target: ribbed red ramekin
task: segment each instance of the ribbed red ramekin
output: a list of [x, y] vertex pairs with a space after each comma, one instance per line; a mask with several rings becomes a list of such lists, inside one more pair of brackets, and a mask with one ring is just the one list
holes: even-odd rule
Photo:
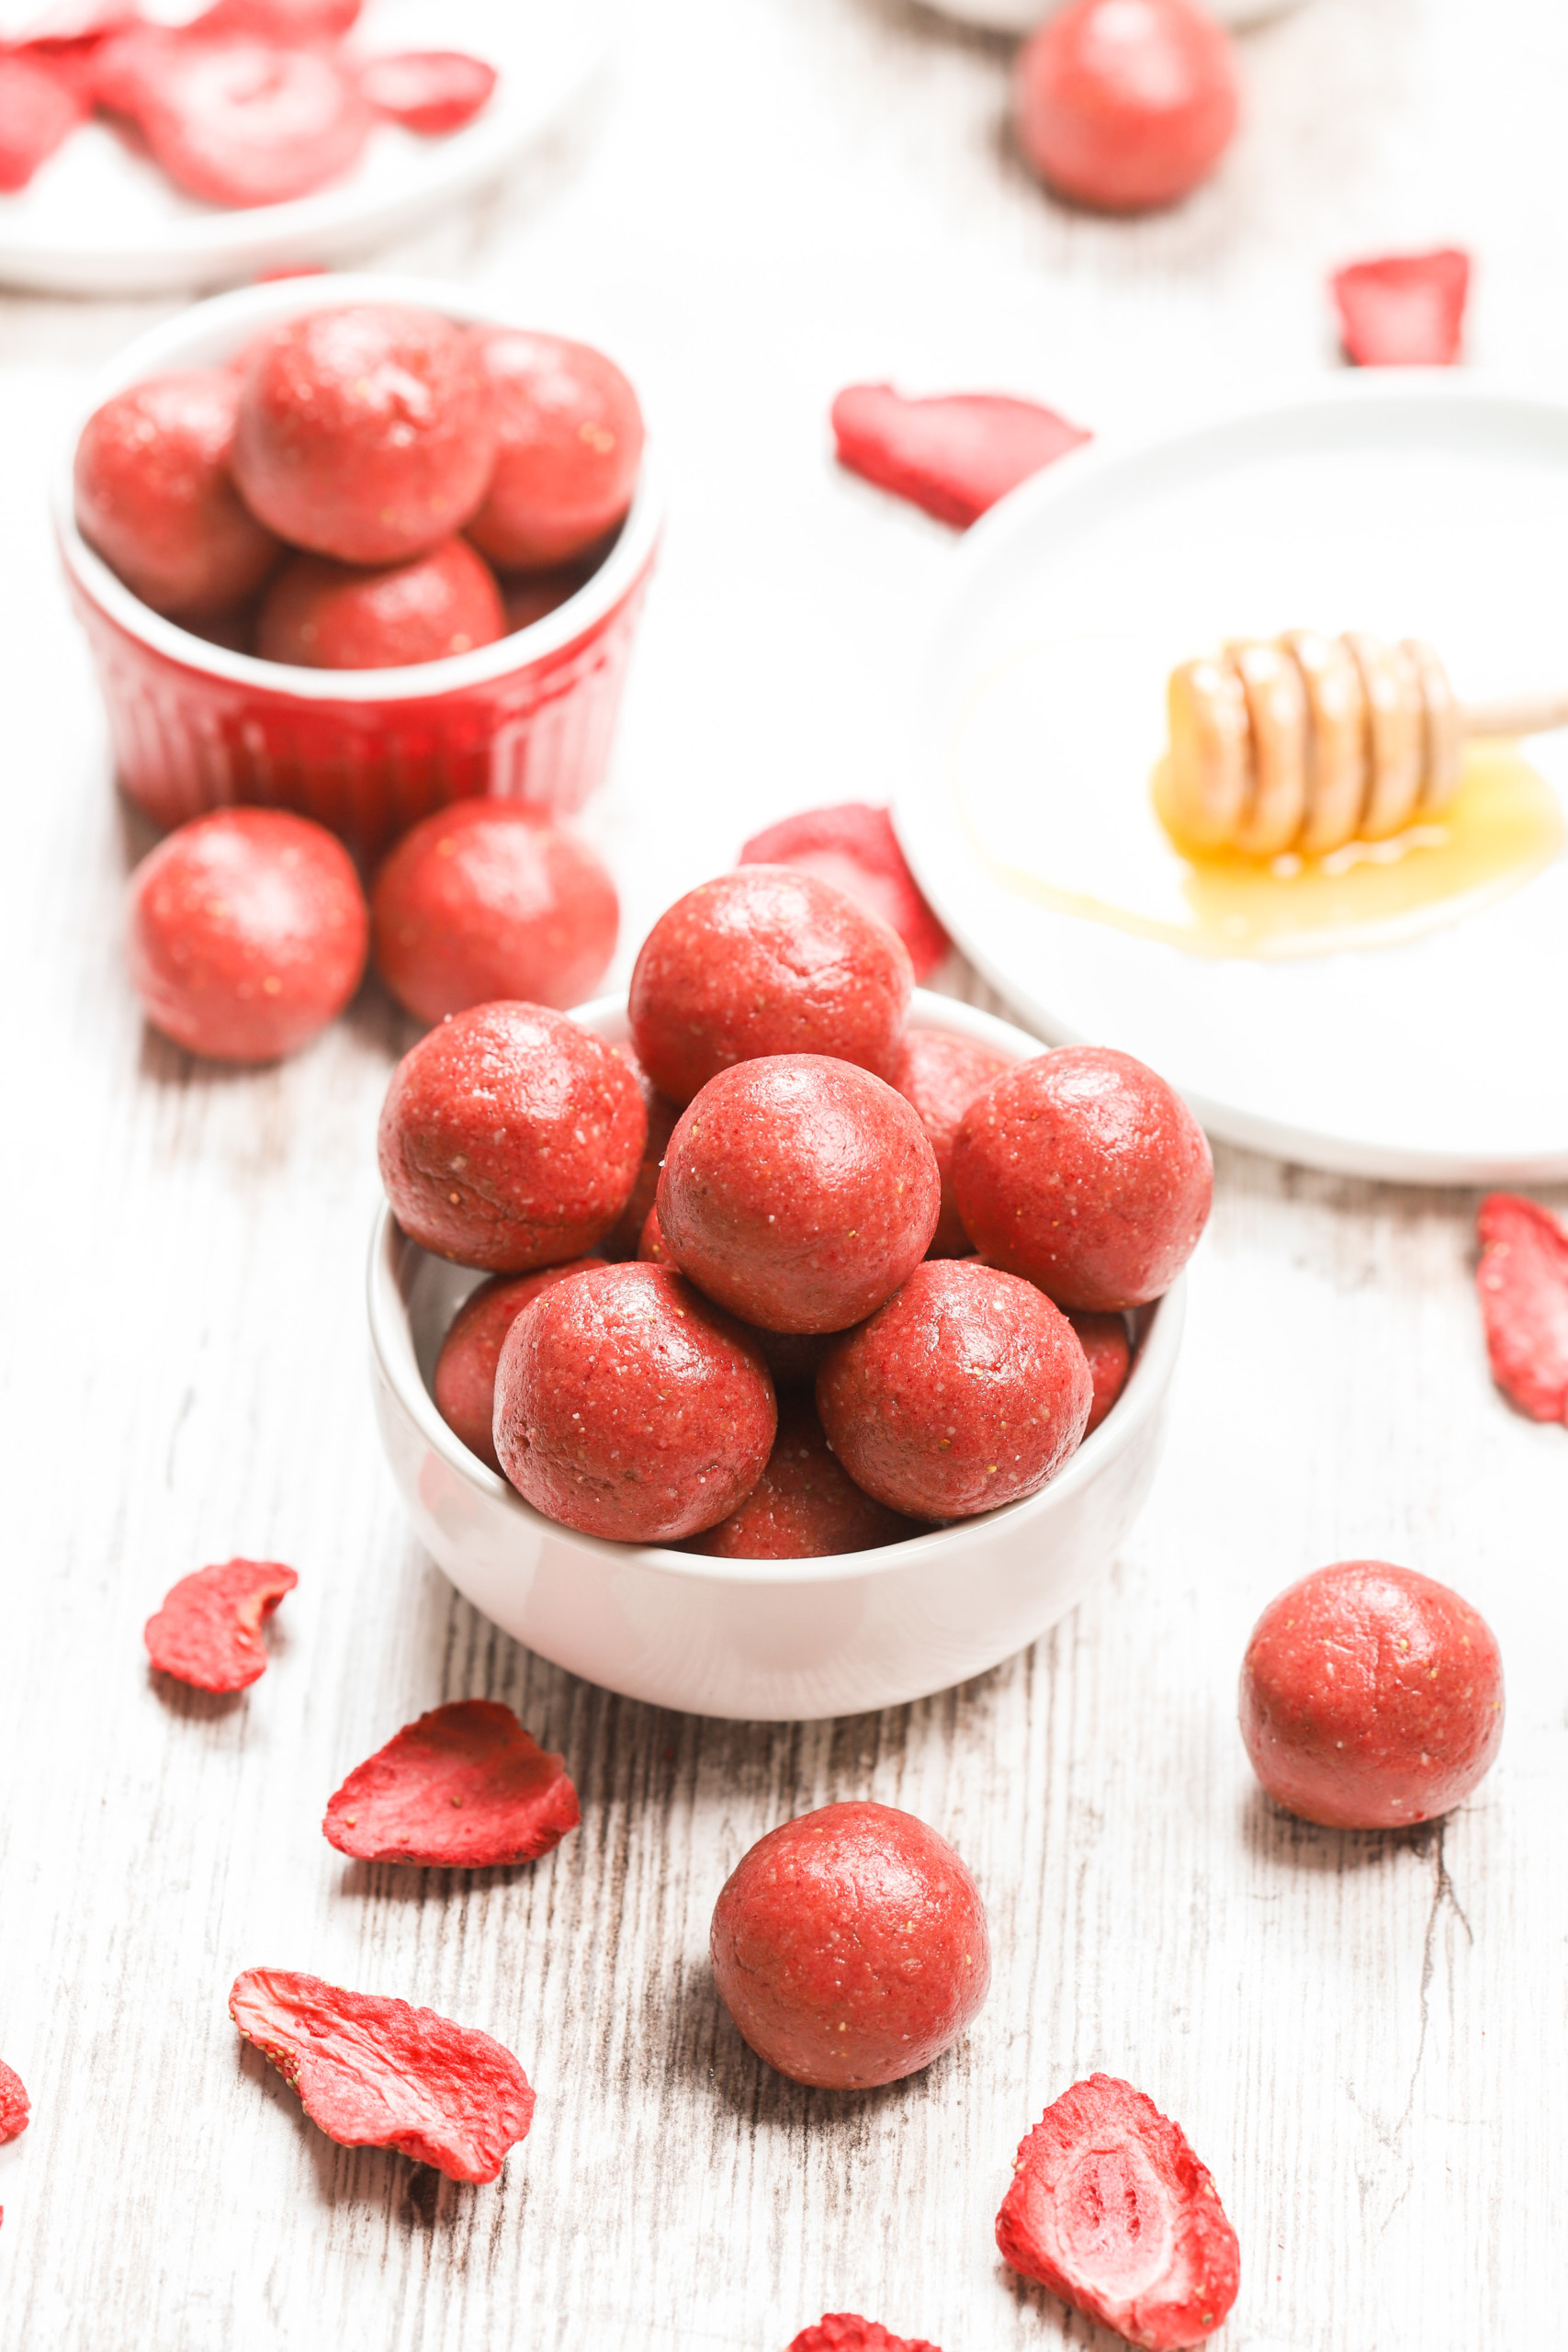
[[54, 523], [73, 605], [89, 640], [106, 707], [116, 768], [123, 790], [156, 823], [166, 828], [227, 804], [255, 803], [288, 808], [322, 821], [364, 854], [373, 854], [419, 819], [454, 799], [491, 795], [568, 813], [580, 808], [605, 775], [627, 663], [662, 522], [655, 448], [646, 447], [636, 501], [612, 551], [584, 587], [551, 614], [494, 644], [439, 662], [379, 672], [328, 672], [269, 662], [209, 644], [142, 605], [79, 536], [73, 514], [71, 466], [81, 423], [111, 394], [155, 372], [228, 362], [259, 329], [307, 310], [360, 301], [409, 303], [467, 321], [513, 324], [491, 296], [440, 281], [347, 273], [279, 281], [217, 297], [136, 340], [96, 379], [58, 467], [53, 488]]

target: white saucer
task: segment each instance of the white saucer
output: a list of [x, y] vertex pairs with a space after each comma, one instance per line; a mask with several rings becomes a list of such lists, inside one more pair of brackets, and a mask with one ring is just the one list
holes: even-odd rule
[[[603, 61], [615, 28], [617, 0], [367, 0], [355, 46], [367, 51], [438, 48], [468, 50], [498, 67], [501, 77], [490, 104], [469, 126], [444, 138], [425, 139], [385, 123], [375, 130], [355, 172], [338, 184], [287, 204], [246, 209], [210, 207], [181, 193], [149, 159], [138, 157], [101, 121], [76, 130], [20, 194], [0, 197], [0, 282], [64, 294], [152, 294], [202, 289], [233, 282], [265, 268], [313, 262], [333, 263], [428, 222], [434, 211], [497, 177], [551, 125]], [[149, 12], [168, 17], [191, 12], [165, 6]]]
[[[1028, 663], [1043, 678], [1072, 639], [1105, 672], [1107, 639], [1127, 644], [1128, 701], [1108, 716], [1102, 758], [1119, 763], [1106, 788], [1126, 793], [1132, 736], [1156, 727], [1165, 663], [1229, 635], [1267, 635], [1292, 624], [1427, 637], [1443, 651], [1461, 696], [1476, 699], [1568, 682], [1568, 406], [1488, 387], [1472, 377], [1404, 370], [1332, 379], [1287, 400], [1138, 446], [1089, 447], [1014, 492], [968, 533], [918, 690], [915, 756], [895, 813], [907, 853], [942, 920], [991, 983], [1051, 1042], [1095, 1040], [1132, 1050], [1177, 1084], [1214, 1135], [1326, 1169], [1422, 1182], [1541, 1182], [1568, 1176], [1568, 858], [1483, 909], [1404, 943], [1293, 961], [1212, 958], [1043, 905], [998, 877], [996, 830], [1028, 840], [1034, 775], [1044, 776], [1067, 721], [1047, 694], [998, 695]], [[976, 741], [984, 741], [991, 857], [981, 855], [964, 797], [973, 793]], [[1537, 739], [1529, 753], [1568, 805], [1568, 734]]]

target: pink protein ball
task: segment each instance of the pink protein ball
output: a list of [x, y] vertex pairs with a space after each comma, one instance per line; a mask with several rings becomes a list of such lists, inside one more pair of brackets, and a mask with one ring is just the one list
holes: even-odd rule
[[780, 1405], [777, 1435], [766, 1466], [750, 1494], [723, 1521], [688, 1542], [686, 1550], [720, 1558], [775, 1559], [829, 1556], [878, 1548], [926, 1532], [919, 1523], [889, 1510], [858, 1488], [831, 1453], [810, 1400], [797, 1396]]
[[591, 1252], [622, 1213], [641, 1157], [647, 1122], [637, 1086], [624, 1062], [597, 1036], [549, 1008], [502, 1001], [458, 1013], [427, 1034], [394, 1069], [382, 1109], [377, 1142], [382, 1182], [401, 1228], [422, 1247], [461, 1263], [497, 1272], [526, 1272]]
[[111, 398], [90, 417], [77, 445], [73, 468], [74, 515], [83, 536], [136, 596], [156, 612], [183, 621], [230, 614], [254, 595], [281, 556], [278, 542], [244, 506], [230, 471], [239, 397], [237, 379], [226, 369], [206, 368], [151, 378]]
[[1204, 1133], [1174, 1090], [1138, 1059], [1110, 1048], [1063, 1047], [1012, 1068], [983, 1090], [964, 1115], [952, 1152], [952, 1187], [959, 1216], [983, 1257], [1036, 1284], [1064, 1308], [1107, 1312], [1150, 1302], [1168, 1291], [1196, 1245], [1210, 1214], [1213, 1167]]
[[633, 502], [645, 435], [636, 393], [619, 368], [593, 348], [553, 335], [498, 328], [476, 331], [478, 357], [491, 388], [498, 421], [497, 456], [486, 497], [468, 526], [475, 545], [502, 569], [533, 572], [562, 566], [582, 557], [622, 521]]
[[657, 1227], [653, 1213], [661, 1165], [674, 1126], [680, 1115], [679, 1108], [660, 1093], [643, 1069], [629, 1043], [616, 1047], [631, 1070], [641, 1092], [648, 1119], [648, 1131], [643, 1158], [626, 1210], [604, 1241], [604, 1255], [613, 1260], [639, 1258], [665, 1263], [659, 1250], [641, 1247], [651, 1222]]
[[1467, 1798], [1491, 1767], [1501, 1742], [1504, 1715], [1503, 1668], [1495, 1639], [1479, 1613], [1448, 1587], [1414, 1571], [1380, 1561], [1350, 1561], [1322, 1568], [1284, 1590], [1264, 1611], [1251, 1635], [1241, 1673], [1240, 1718], [1243, 1739], [1258, 1779], [1276, 1803], [1304, 1819], [1333, 1828], [1386, 1828], [1438, 1817]]
[[967, 1107], [983, 1088], [1011, 1065], [1008, 1057], [973, 1040], [932, 1030], [910, 1029], [904, 1034], [892, 1075], [892, 1083], [914, 1106], [933, 1148], [942, 1184], [942, 1211], [927, 1253], [931, 1257], [959, 1257], [973, 1254], [975, 1246], [961, 1223], [953, 1195], [951, 1168], [954, 1138]]
[[493, 1276], [468, 1295], [448, 1328], [435, 1366], [433, 1385], [437, 1410], [464, 1445], [494, 1470], [501, 1470], [492, 1435], [496, 1373], [502, 1345], [515, 1317], [542, 1292], [575, 1273], [603, 1263], [598, 1258], [582, 1258], [519, 1276]]
[[688, 1106], [670, 1138], [657, 1197], [659, 1227], [668, 1256], [709, 1295], [749, 1322], [786, 1332], [815, 1333], [846, 1329], [882, 1305], [920, 1260], [936, 1224], [941, 1193], [935, 1160], [917, 1114], [897, 1091], [862, 1068], [820, 1055], [779, 1055], [737, 1065], [715, 1077]]
[[883, 1805], [853, 1801], [822, 1807], [768, 1833], [746, 1853], [719, 1894], [712, 1921], [710, 1950], [716, 1989], [743, 2037], [765, 2062], [794, 2080], [826, 2088], [861, 2088], [896, 2081], [926, 2067], [965, 2031], [981, 2007], [989, 1986], [990, 1957], [987, 1920], [976, 1883], [952, 1846], [918, 1817]]
[[1085, 1431], [1086, 1438], [1101, 1424], [1119, 1397], [1131, 1372], [1132, 1350], [1126, 1326], [1122, 1316], [1073, 1311], [1067, 1317], [1083, 1350], [1090, 1371], [1093, 1396], [1089, 1417]]
[[628, 1543], [671, 1544], [727, 1518], [762, 1474], [777, 1427], [773, 1390], [760, 1353], [739, 1325], [669, 1269], [632, 1262], [581, 1272], [537, 1300], [513, 1324], [503, 1346], [496, 1380], [495, 1443], [502, 1472], [536, 1510], [581, 1532]]
[[892, 1509], [923, 1519], [947, 1521], [972, 1516], [1032, 1494], [1049, 1480], [1080, 1443], [1091, 1408], [1092, 1383], [1084, 1352], [1066, 1317], [1034, 1286], [970, 1260], [934, 1260], [919, 1264], [888, 1304], [829, 1349], [815, 1390], [818, 1411], [832, 1450], [859, 1486]]
[[361, 671], [398, 668], [451, 658], [496, 641], [508, 632], [505, 615], [495, 579], [464, 539], [454, 537], [412, 559], [381, 567], [349, 566], [318, 555], [294, 555], [273, 582], [259, 609], [254, 650], [265, 661], [319, 669]]
[[267, 1062], [295, 1051], [313, 1038], [352, 1000], [363, 973], [368, 937], [367, 914], [354, 865], [336, 837], [309, 820], [281, 811], [243, 807], [220, 811], [183, 825], [147, 854], [131, 876], [128, 950], [131, 977], [150, 1023], [178, 1044], [207, 1057], [242, 1063]]
[[383, 980], [407, 1010], [426, 1023], [492, 1000], [515, 999], [563, 1010], [591, 997], [614, 953], [619, 917], [618, 898], [606, 868], [592, 850], [522, 804], [484, 799], [457, 802], [415, 825], [390, 852], [377, 876], [372, 895], [373, 953]]
[[914, 982], [908, 951], [891, 929], [827, 882], [787, 867], [757, 865], [740, 867], [691, 891], [658, 920], [642, 946], [632, 977], [628, 1007], [636, 1051], [654, 1083], [672, 1101], [684, 1105], [720, 1070], [757, 1057], [807, 1054], [834, 1057], [887, 1077], [893, 1067]]

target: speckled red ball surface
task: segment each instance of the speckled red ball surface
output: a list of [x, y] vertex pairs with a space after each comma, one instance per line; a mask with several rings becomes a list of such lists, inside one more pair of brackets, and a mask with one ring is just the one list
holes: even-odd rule
[[624, 374], [604, 355], [589, 346], [549, 334], [505, 329], [476, 330], [474, 345], [491, 390], [499, 425], [495, 463], [486, 497], [468, 527], [476, 545], [502, 570], [536, 571], [565, 565], [592, 548], [622, 521], [633, 501], [645, 435], [637, 396]]
[[433, 312], [400, 306], [363, 304], [309, 312], [273, 330], [251, 346], [243, 370], [232, 469], [247, 503], [267, 526], [297, 547], [351, 563], [378, 565], [400, 561], [447, 538], [466, 523], [484, 495], [494, 460], [496, 423], [491, 388], [468, 330]]
[[606, 867], [592, 849], [520, 804], [472, 799], [456, 803], [413, 827], [383, 862], [372, 891], [372, 944], [377, 968], [391, 991], [408, 1010], [427, 1023], [491, 1000], [516, 999], [563, 1010], [590, 997], [613, 956], [619, 919], [618, 899]]
[[581, 1258], [522, 1275], [491, 1277], [468, 1297], [450, 1324], [435, 1364], [433, 1386], [437, 1409], [461, 1442], [492, 1469], [501, 1469], [493, 1442], [495, 1380], [502, 1347], [513, 1323], [534, 1298], [563, 1279], [604, 1262], [596, 1258]]
[[810, 1812], [765, 1835], [744, 1857], [717, 1898], [709, 1944], [717, 1989], [743, 2037], [765, 2061], [794, 2080], [828, 2088], [859, 2088], [892, 2082], [926, 2067], [967, 2029], [983, 2004], [989, 1983], [990, 1957], [986, 1917], [974, 1879], [950, 1844], [909, 1813], [854, 1801]]
[[1014, 117], [1020, 146], [1038, 175], [1059, 192], [1087, 205], [1111, 211], [1137, 211], [1175, 203], [1210, 175], [1233, 138], [1239, 114], [1239, 85], [1232, 46], [1223, 28], [1192, 0], [1070, 0], [1023, 44], [1014, 70]]
[[381, 1113], [378, 1144], [382, 1182], [400, 1225], [421, 1246], [459, 1262], [496, 1272], [527, 1272], [591, 1251], [621, 1215], [641, 1157], [647, 1123], [640, 1096], [626, 1066], [604, 1041], [551, 1009], [501, 1001], [457, 1014], [433, 1030], [402, 1058], [392, 1075]]
[[680, 1115], [679, 1108], [658, 1091], [627, 1043], [616, 1047], [631, 1070], [641, 1092], [649, 1123], [643, 1158], [626, 1210], [604, 1241], [604, 1255], [614, 1260], [645, 1257], [659, 1261], [652, 1250], [645, 1251], [641, 1245], [655, 1203], [660, 1169], [671, 1134]]
[[1034, 1286], [970, 1260], [935, 1260], [921, 1263], [884, 1307], [830, 1348], [817, 1381], [817, 1405], [831, 1447], [856, 1483], [892, 1509], [923, 1519], [947, 1521], [972, 1516], [1033, 1493], [1054, 1475], [1081, 1442], [1090, 1408], [1093, 1386], [1084, 1352], [1066, 1318]]
[[831, 1453], [810, 1399], [796, 1396], [780, 1403], [777, 1436], [767, 1464], [752, 1490], [724, 1521], [689, 1542], [685, 1548], [700, 1555], [731, 1559], [778, 1559], [830, 1556], [878, 1548], [926, 1532], [919, 1522], [886, 1509], [857, 1487]]
[[1126, 1326], [1121, 1315], [1070, 1312], [1068, 1318], [1085, 1353], [1089, 1369], [1092, 1386], [1092, 1402], [1085, 1437], [1100, 1426], [1122, 1393], [1131, 1371], [1132, 1349]]
[[1063, 1307], [1104, 1312], [1151, 1302], [1168, 1289], [1196, 1245], [1208, 1217], [1213, 1192], [1213, 1163], [1204, 1133], [1175, 1091], [1144, 1063], [1112, 1049], [1087, 1046], [1058, 1049], [1016, 1066], [982, 1091], [966, 1111], [954, 1141], [951, 1168], [953, 1193], [962, 1222], [984, 1257], [1037, 1284]]
[[200, 619], [231, 612], [253, 596], [280, 557], [278, 542], [244, 506], [230, 470], [239, 397], [239, 384], [229, 370], [205, 368], [151, 378], [114, 396], [91, 415], [77, 443], [73, 467], [74, 514], [83, 537], [131, 592], [153, 610], [177, 619]]
[[927, 1254], [933, 1257], [958, 1257], [972, 1254], [976, 1246], [963, 1227], [953, 1195], [951, 1168], [954, 1137], [968, 1105], [984, 1087], [1010, 1066], [1009, 1057], [969, 1038], [926, 1029], [909, 1029], [901, 1041], [891, 1082], [915, 1108], [933, 1148], [942, 1185], [941, 1213]]
[[830, 1055], [887, 1077], [893, 1067], [914, 982], [908, 952], [890, 928], [817, 876], [781, 866], [750, 865], [716, 878], [686, 894], [655, 923], [638, 956], [630, 983], [629, 1010], [635, 1048], [655, 1084], [673, 1101], [685, 1105], [719, 1070], [757, 1057], [793, 1054]]
[[1468, 1796], [1492, 1765], [1501, 1741], [1505, 1712], [1502, 1667], [1496, 1641], [1480, 1613], [1448, 1587], [1412, 1570], [1380, 1561], [1350, 1561], [1322, 1568], [1293, 1585], [1268, 1606], [1252, 1633], [1241, 1670], [1240, 1723], [1247, 1755], [1265, 1791], [1288, 1811], [1335, 1828], [1383, 1828], [1437, 1817]]
[[208, 1057], [243, 1063], [267, 1062], [301, 1047], [348, 1004], [364, 970], [368, 937], [367, 913], [353, 862], [337, 840], [318, 824], [287, 812], [248, 808], [219, 811], [182, 826], [144, 857], [130, 879], [128, 951], [131, 978], [150, 1022], [175, 1043]]
[[552, 1519], [591, 1535], [628, 1543], [671, 1544], [727, 1518], [762, 1474], [777, 1429], [773, 1388], [760, 1353], [739, 1326], [670, 1269], [631, 1262], [581, 1272], [535, 1302], [510, 1329], [497, 1372], [494, 1437], [502, 1471], [526, 1500]]
[[310, 668], [353, 671], [397, 668], [454, 657], [496, 641], [508, 632], [499, 585], [480, 558], [458, 537], [434, 548], [400, 563], [368, 568], [347, 565], [324, 557], [299, 553], [283, 566], [263, 599], [256, 624], [255, 650], [262, 659]]
[[711, 1080], [682, 1114], [668, 1144], [656, 1202], [662, 1243], [671, 1260], [708, 1295], [750, 1322], [788, 1333], [840, 1330], [859, 1321], [887, 1299], [923, 1255], [939, 1215], [940, 1183], [933, 1153], [914, 1109], [892, 1087], [852, 1063], [805, 1054], [774, 1056], [737, 1065]]

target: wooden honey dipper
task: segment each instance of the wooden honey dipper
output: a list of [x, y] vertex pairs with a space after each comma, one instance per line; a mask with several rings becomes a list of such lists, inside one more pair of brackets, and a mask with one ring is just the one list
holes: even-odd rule
[[1420, 639], [1390, 644], [1359, 631], [1334, 638], [1298, 628], [1272, 640], [1231, 641], [1220, 655], [1186, 662], [1171, 673], [1168, 693], [1169, 746], [1161, 801], [1174, 833], [1195, 850], [1230, 848], [1262, 859], [1291, 851], [1320, 856], [1353, 840], [1382, 841], [1443, 810], [1458, 787], [1462, 743], [1470, 737], [1516, 737], [1568, 723], [1568, 694], [1493, 705], [1460, 705], [1437, 654]]

